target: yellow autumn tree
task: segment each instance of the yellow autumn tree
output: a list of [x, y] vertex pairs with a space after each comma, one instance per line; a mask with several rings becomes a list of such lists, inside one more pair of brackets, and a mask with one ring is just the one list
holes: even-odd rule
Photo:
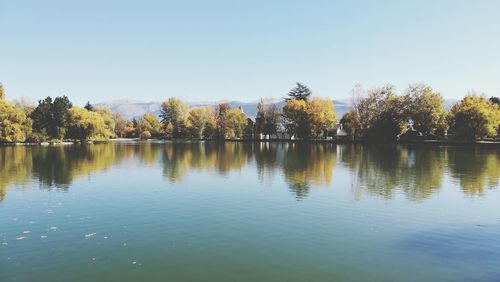
[[5, 99], [5, 95], [4, 88], [2, 83], [0, 83], [0, 100], [4, 100]]
[[68, 137], [72, 139], [83, 140], [108, 140], [112, 134], [106, 125], [104, 120], [100, 114], [96, 112], [92, 111], [88, 111], [87, 109], [78, 107], [72, 107], [69, 111]]
[[189, 127], [188, 127], [190, 131], [192, 136], [196, 138], [202, 138], [204, 129], [207, 122], [209, 118], [210, 112], [211, 111], [207, 108], [194, 108], [189, 111], [188, 123], [189, 121]]
[[115, 130], [116, 126], [116, 122], [112, 112], [105, 108], [99, 107], [93, 110], [98, 113], [103, 119], [107, 129], [110, 133], [109, 139], [110, 138], [115, 138], [116, 136]]
[[25, 112], [22, 108], [15, 107], [12, 103], [4, 100], [0, 100], [0, 142], [24, 142], [28, 136], [31, 132], [32, 128], [32, 121], [27, 116]]
[[325, 135], [328, 129], [332, 129], [335, 124], [336, 118], [335, 120], [334, 107], [333, 103], [330, 99], [314, 98], [311, 100], [307, 101], [307, 105], [306, 109], [309, 132], [309, 135], [314, 138], [318, 138]]
[[173, 126], [173, 137], [181, 137], [184, 135], [186, 127], [186, 123], [189, 113], [189, 106], [179, 99], [173, 97], [162, 103], [161, 115], [162, 121], [161, 121], [163, 125], [165, 130], [166, 130], [169, 123]]
[[450, 130], [454, 132], [459, 138], [471, 140], [488, 137], [492, 137], [496, 136], [500, 125], [500, 109], [497, 104], [489, 102], [486, 97], [475, 94], [470, 94], [452, 107], [450, 111]]
[[149, 131], [150, 135], [150, 137], [157, 137], [161, 135], [161, 123], [160, 123], [155, 115], [149, 113], [145, 113], [137, 122], [137, 126], [136, 130], [139, 137], [142, 133], [146, 131]]
[[226, 133], [226, 137], [231, 139], [234, 138], [241, 138], [245, 128], [247, 124], [247, 118], [244, 112], [237, 108], [233, 109], [231, 109], [227, 112]]

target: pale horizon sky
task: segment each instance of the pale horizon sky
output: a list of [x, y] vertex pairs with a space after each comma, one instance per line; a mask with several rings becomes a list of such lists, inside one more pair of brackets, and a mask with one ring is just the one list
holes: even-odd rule
[[282, 98], [297, 81], [310, 86], [315, 96], [337, 99], [348, 98], [356, 83], [371, 88], [393, 83], [401, 94], [410, 83], [424, 82], [443, 94], [445, 98], [460, 98], [470, 91], [484, 92], [488, 96], [500, 96], [500, 1], [453, 1], [449, 0], [421, 1], [147, 1], [46, 1], [0, 0], [0, 79], [10, 100], [28, 97], [34, 101], [50, 96], [66, 95], [76, 104], [82, 105], [87, 101], [94, 103], [118, 99], [161, 101], [173, 96], [189, 101], [224, 100], [256, 101], [260, 98]]

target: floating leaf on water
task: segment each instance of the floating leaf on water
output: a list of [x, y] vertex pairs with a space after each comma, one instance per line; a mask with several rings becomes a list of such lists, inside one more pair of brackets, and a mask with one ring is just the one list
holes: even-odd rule
[[90, 238], [97, 234], [98, 233], [93, 232], [95, 233], [84, 234], [86, 235], [84, 235], [86, 239]]

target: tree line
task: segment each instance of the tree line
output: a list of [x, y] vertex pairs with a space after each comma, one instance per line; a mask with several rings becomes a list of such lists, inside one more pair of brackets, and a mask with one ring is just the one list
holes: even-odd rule
[[182, 138], [191, 139], [216, 139], [214, 140], [275, 138], [286, 139], [324, 139], [335, 134], [337, 129], [342, 129], [349, 140], [356, 141], [395, 141], [408, 134], [416, 133], [423, 138], [436, 139], [452, 136], [460, 140], [474, 140], [489, 137], [497, 137], [500, 130], [500, 102], [498, 98], [487, 99], [484, 95], [470, 93], [448, 111], [444, 107], [444, 98], [429, 86], [422, 84], [410, 85], [402, 95], [397, 94], [394, 86], [388, 85], [366, 91], [357, 86], [353, 91], [353, 107], [337, 123], [333, 102], [329, 99], [313, 97], [311, 90], [305, 85], [299, 83], [289, 92], [281, 109], [273, 103], [266, 104], [262, 98], [257, 105], [257, 111], [254, 119], [249, 118], [241, 108], [231, 108], [229, 104], [223, 103], [213, 106], [191, 108], [178, 98], [170, 98], [162, 103], [159, 117], [148, 113], [137, 119], [127, 120], [120, 115], [107, 109], [93, 106], [89, 103], [82, 108], [75, 105], [65, 96], [40, 100], [37, 105], [29, 105], [19, 102], [14, 103], [6, 101], [3, 87], [0, 83], [0, 142], [29, 142], [38, 143], [46, 141], [71, 140], [107, 140], [115, 138], [166, 139]]
[[[408, 87], [403, 95], [397, 95], [394, 86], [389, 85], [367, 91], [367, 95], [362, 95], [358, 98], [354, 93], [353, 109], [344, 115], [339, 122], [352, 140], [379, 140], [393, 141], [408, 133], [415, 132], [423, 138], [430, 139], [441, 139], [447, 136], [452, 136], [458, 140], [474, 140], [498, 136], [500, 129], [500, 100], [495, 97], [488, 99], [483, 95], [472, 93], [467, 94], [462, 100], [453, 105], [449, 111], [445, 110], [443, 97], [429, 86], [424, 84], [415, 84]], [[353, 92], [359, 92], [359, 88]]]

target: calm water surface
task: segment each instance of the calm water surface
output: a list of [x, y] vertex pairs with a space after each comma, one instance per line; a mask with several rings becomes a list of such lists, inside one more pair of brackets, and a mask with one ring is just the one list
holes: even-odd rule
[[210, 143], [155, 143], [53, 147], [0, 147], [0, 281], [346, 281], [500, 281], [500, 150], [474, 147], [361, 146], [322, 144], [274, 144]]

